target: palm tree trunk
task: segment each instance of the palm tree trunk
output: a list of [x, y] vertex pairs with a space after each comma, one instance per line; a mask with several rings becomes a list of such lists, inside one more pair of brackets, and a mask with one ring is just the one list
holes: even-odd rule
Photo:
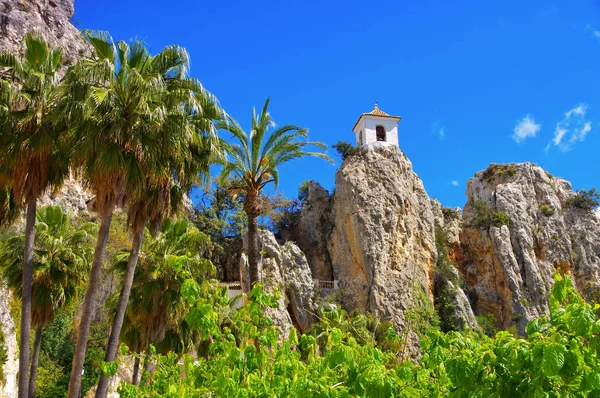
[[31, 362], [31, 366], [29, 382], [29, 387], [28, 392], [29, 398], [34, 398], [35, 394], [36, 381], [38, 365], [40, 349], [41, 348], [42, 332], [42, 327], [36, 328], [33, 354]]
[[29, 377], [28, 377], [30, 353], [31, 314], [33, 270], [33, 253], [35, 233], [35, 227], [37, 199], [30, 199], [27, 206], [25, 233], [24, 256], [22, 283], [22, 296], [21, 319], [20, 342], [19, 374], [18, 387], [18, 398], [28, 398], [28, 393]]
[[139, 356], [136, 356], [134, 361], [134, 365], [132, 379], [132, 383], [133, 385], [137, 385], [138, 383], [138, 377], [140, 365], [140, 360]]
[[[134, 232], [132, 248], [128, 261], [127, 269], [123, 281], [123, 285], [120, 294], [117, 306], [117, 311], [113, 321], [110, 335], [107, 346], [104, 362], [111, 362], [116, 360], [117, 356], [119, 338], [125, 315], [135, 271], [143, 239], [145, 222]], [[95, 398], [103, 398], [107, 397], [109, 377], [102, 373], [96, 392]]]
[[258, 264], [259, 260], [258, 241], [258, 214], [248, 214], [248, 255], [249, 271], [250, 283], [252, 287], [256, 283], [260, 282]]
[[113, 208], [110, 208], [103, 214], [97, 239], [87, 292], [83, 304], [81, 318], [76, 346], [74, 355], [71, 375], [68, 390], [67, 398], [77, 398], [80, 394], [82, 378], [82, 374], [91, 323], [95, 310], [95, 304], [96, 298], [101, 281], [101, 275], [105, 251], [112, 219]]

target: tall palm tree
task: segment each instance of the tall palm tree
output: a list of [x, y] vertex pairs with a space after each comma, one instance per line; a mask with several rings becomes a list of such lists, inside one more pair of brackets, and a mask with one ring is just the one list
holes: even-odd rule
[[0, 112], [4, 114], [3, 130], [0, 134], [0, 145], [3, 149], [0, 166], [0, 194], [4, 205], [0, 204], [0, 218], [8, 218], [24, 202], [26, 209], [26, 219], [22, 276], [22, 307], [18, 390], [19, 398], [28, 397], [28, 374], [30, 350], [29, 341], [31, 322], [31, 302], [33, 263], [33, 253], [37, 200], [48, 188], [56, 188], [60, 186], [68, 172], [69, 159], [64, 149], [63, 130], [56, 113], [56, 109], [60, 96], [60, 86], [59, 71], [63, 63], [63, 54], [60, 48], [50, 49], [40, 33], [29, 32], [24, 39], [24, 52], [21, 58], [7, 51], [0, 52], [0, 78], [2, 79], [0, 99]]
[[230, 188], [234, 195], [242, 194], [244, 198], [243, 208], [248, 218], [248, 255], [250, 279], [251, 285], [259, 281], [258, 266], [259, 257], [258, 246], [258, 219], [263, 210], [263, 204], [261, 198], [261, 193], [266, 185], [273, 182], [276, 187], [279, 181], [278, 167], [291, 160], [309, 156], [321, 158], [333, 163], [332, 159], [327, 155], [321, 152], [305, 151], [306, 147], [312, 145], [325, 151], [326, 147], [325, 143], [308, 141], [307, 129], [292, 125], [285, 125], [278, 128], [267, 136], [268, 129], [276, 125], [268, 112], [269, 100], [267, 99], [259, 116], [253, 108], [250, 134], [246, 133], [234, 119], [230, 118], [226, 121], [216, 124], [220, 129], [230, 132], [238, 143], [233, 144], [222, 142], [223, 147], [228, 156], [228, 162], [224, 165], [220, 177], [222, 181], [232, 174], [239, 180], [239, 184]]
[[[94, 223], [87, 223], [75, 229], [71, 224], [68, 215], [58, 206], [48, 206], [38, 211], [34, 251], [32, 295], [32, 324], [36, 331], [29, 380], [28, 395], [34, 398], [38, 362], [41, 343], [42, 329], [51, 323], [59, 310], [69, 305], [76, 299], [89, 270], [92, 248], [93, 237], [96, 227]], [[6, 240], [0, 252], [0, 272], [17, 296], [21, 297], [22, 274], [19, 269], [23, 259], [22, 250], [25, 238], [23, 234], [15, 234]]]
[[[208, 175], [212, 149], [216, 142], [216, 128], [213, 121], [222, 118], [222, 111], [216, 103], [216, 99], [204, 89], [196, 79], [188, 78], [182, 73], [175, 75], [171, 73], [187, 55], [178, 48], [168, 48], [154, 57], [145, 52], [147, 73], [161, 72], [167, 83], [164, 92], [154, 100], [162, 106], [166, 115], [157, 134], [153, 139], [155, 143], [147, 147], [145, 155], [141, 162], [145, 175], [141, 189], [133, 193], [129, 199], [128, 214], [128, 222], [133, 232], [132, 247], [123, 279], [123, 283], [111, 329], [104, 361], [109, 362], [115, 361], [117, 357], [119, 339], [142, 243], [146, 224], [150, 221], [152, 233], [156, 231], [164, 219], [172, 213], [178, 211], [183, 201], [183, 196], [200, 177]], [[105, 398], [108, 391], [108, 376], [102, 374], [96, 392], [96, 398]], [[166, 62], [164, 58], [171, 59], [172, 63]], [[170, 50], [171, 56], [165, 57]]]
[[[189, 348], [193, 341], [189, 337], [191, 333], [185, 326], [186, 305], [181, 297], [180, 290], [185, 279], [194, 279], [198, 284], [215, 274], [214, 265], [206, 258], [212, 245], [209, 237], [201, 232], [186, 220], [172, 221], [167, 219], [163, 224], [160, 232], [155, 236], [147, 236], [132, 285], [132, 294], [123, 325], [122, 339], [133, 351], [141, 352], [147, 349], [149, 345], [158, 343], [167, 350], [175, 347], [183, 350]], [[124, 252], [116, 255], [114, 267], [118, 272], [125, 272], [128, 266], [129, 252]], [[134, 374], [133, 382], [137, 379], [137, 374]]]
[[[72, 68], [67, 76], [69, 87], [67, 91], [68, 108], [65, 112], [78, 118], [74, 159], [96, 196], [96, 206], [101, 218], [101, 223], [88, 287], [83, 306], [68, 392], [68, 398], [77, 398], [81, 388], [81, 377], [92, 318], [93, 308], [101, 278], [102, 265], [113, 212], [116, 206], [125, 204], [128, 199], [139, 197], [147, 187], [145, 183], [148, 179], [145, 166], [162, 159], [159, 155], [165, 150], [165, 140], [161, 133], [170, 116], [169, 102], [178, 94], [189, 99], [192, 88], [201, 91], [200, 83], [190, 80], [182, 83], [181, 90], [168, 95], [172, 82], [182, 80], [186, 76], [190, 58], [185, 50], [177, 46], [168, 46], [155, 56], [150, 56], [143, 43], [139, 41], [114, 43], [108, 32], [95, 32], [87, 31], [83, 33], [93, 50], [91, 56], [83, 58]], [[138, 223], [134, 232], [139, 235], [140, 228]]]

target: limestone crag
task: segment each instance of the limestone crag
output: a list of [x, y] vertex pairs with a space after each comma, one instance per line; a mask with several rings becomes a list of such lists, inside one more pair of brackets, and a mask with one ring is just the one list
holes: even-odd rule
[[[278, 309], [267, 309], [266, 315], [271, 318], [276, 326], [280, 329], [282, 338], [287, 336], [291, 327], [294, 326], [302, 331], [307, 331], [314, 321], [313, 315], [315, 312], [313, 300], [315, 296], [314, 286], [309, 266], [304, 254], [293, 242], [289, 241], [281, 245], [277, 241], [271, 232], [264, 230], [259, 230], [259, 250], [262, 254], [260, 268], [261, 281], [265, 283], [265, 291], [269, 293], [279, 290], [280, 296]], [[242, 255], [240, 266], [243, 274], [243, 280], [247, 283], [248, 267], [246, 255]], [[245, 292], [250, 288], [246, 283]], [[244, 247], [247, 247], [246, 239], [244, 239]]]
[[460, 250], [454, 255], [459, 259], [458, 266], [464, 278], [476, 313], [481, 314], [493, 313], [500, 327], [508, 327], [514, 323], [522, 334], [528, 321], [539, 316], [548, 314], [547, 300], [553, 281], [553, 273], [558, 270], [572, 275], [578, 289], [583, 292], [598, 284], [600, 267], [600, 218], [594, 216], [593, 212], [568, 205], [568, 199], [575, 195], [569, 182], [552, 176], [536, 165], [524, 163], [505, 165], [493, 165], [469, 180], [467, 191], [468, 202], [465, 208], [464, 224], [460, 234]]
[[413, 172], [411, 162], [396, 146], [382, 146], [361, 152], [346, 159], [336, 175], [336, 188], [332, 208], [333, 231], [329, 240], [329, 251], [335, 277], [339, 282], [342, 302], [346, 309], [369, 312], [390, 320], [400, 328], [407, 326], [407, 313], [432, 303], [432, 271], [437, 259], [434, 232], [434, 216], [431, 202], [419, 177]]
[[331, 231], [332, 220], [330, 219], [331, 211], [331, 200], [328, 191], [314, 181], [309, 181], [307, 187], [306, 197], [303, 202], [297, 224], [292, 227], [289, 231], [283, 231], [284, 238], [287, 240], [293, 240], [305, 254], [310, 266], [312, 272], [313, 278], [328, 281], [333, 280], [333, 270], [328, 250], [327, 243], [328, 236]]
[[4, 373], [6, 381], [4, 385], [0, 385], [0, 397], [12, 397], [16, 396], [17, 388], [18, 360], [18, 352], [17, 339], [15, 325], [10, 313], [9, 302], [10, 294], [4, 282], [0, 280], [0, 326], [5, 342], [5, 347], [7, 351], [7, 361], [2, 369]]
[[434, 215], [436, 231], [436, 240], [443, 240], [436, 243], [438, 251], [438, 260], [434, 278], [434, 299], [441, 321], [443, 330], [462, 330], [468, 328], [477, 329], [478, 324], [466, 293], [463, 289], [464, 284], [458, 270], [454, 265], [455, 259], [451, 258], [450, 254], [456, 251], [460, 245], [460, 233], [462, 226], [462, 210], [458, 208], [452, 209], [443, 207], [438, 200], [432, 199], [432, 206]]
[[68, 64], [72, 63], [85, 52], [86, 46], [79, 31], [71, 22], [74, 12], [74, 0], [1, 0], [0, 5], [0, 50], [21, 51], [23, 38], [28, 31], [35, 30], [41, 32], [51, 47], [63, 47], [66, 55]]

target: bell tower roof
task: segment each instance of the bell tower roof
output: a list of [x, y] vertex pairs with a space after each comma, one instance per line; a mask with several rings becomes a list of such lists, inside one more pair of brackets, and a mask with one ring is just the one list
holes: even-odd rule
[[401, 119], [401, 117], [399, 116], [394, 116], [390, 115], [383, 111], [379, 109], [377, 101], [374, 105], [374, 106], [373, 110], [367, 113], [364, 113], [359, 117], [352, 130], [354, 131], [354, 130], [360, 122], [363, 117], [377, 117], [395, 119], [396, 119], [398, 123]]

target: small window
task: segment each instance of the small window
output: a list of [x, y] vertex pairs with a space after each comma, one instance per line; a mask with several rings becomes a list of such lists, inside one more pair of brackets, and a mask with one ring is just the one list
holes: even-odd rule
[[386, 141], [386, 132], [384, 127], [380, 125], [376, 126], [376, 137], [377, 141]]
[[359, 135], [359, 140], [358, 144], [361, 145], [365, 144], [364, 143], [363, 132], [364, 131], [360, 130]]

